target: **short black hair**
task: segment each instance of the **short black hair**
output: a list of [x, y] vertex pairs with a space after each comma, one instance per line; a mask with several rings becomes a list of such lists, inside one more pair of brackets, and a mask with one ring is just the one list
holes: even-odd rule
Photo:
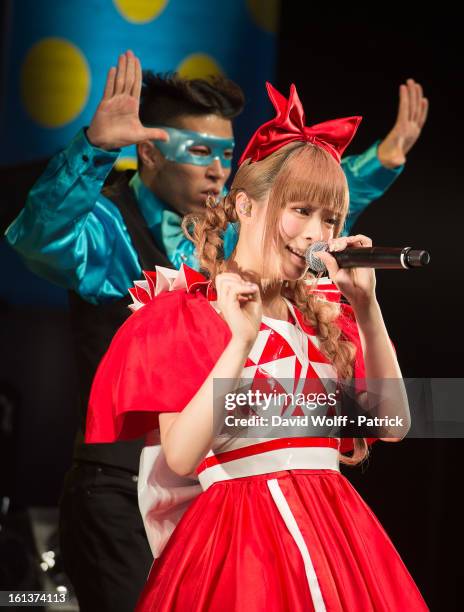
[[187, 79], [182, 77], [177, 72], [155, 73], [151, 71], [144, 71], [139, 115], [141, 121], [145, 126], [162, 125], [174, 127], [177, 118], [184, 115], [196, 115], [215, 114], [227, 119], [231, 119], [237, 116], [242, 111], [244, 104], [244, 94], [240, 87], [233, 81], [221, 76], [215, 76], [208, 78]]

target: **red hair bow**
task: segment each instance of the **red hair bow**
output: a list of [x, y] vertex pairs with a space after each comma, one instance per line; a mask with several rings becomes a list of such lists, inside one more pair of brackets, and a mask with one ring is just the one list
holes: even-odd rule
[[249, 142], [239, 161], [239, 165], [248, 158], [253, 162], [261, 160], [290, 142], [297, 141], [303, 141], [312, 143], [326, 150], [340, 163], [341, 156], [354, 136], [363, 117], [356, 116], [332, 120], [309, 127], [305, 127], [305, 113], [293, 83], [290, 89], [290, 95], [288, 100], [267, 81], [266, 85], [269, 97], [276, 111], [276, 117], [259, 127]]

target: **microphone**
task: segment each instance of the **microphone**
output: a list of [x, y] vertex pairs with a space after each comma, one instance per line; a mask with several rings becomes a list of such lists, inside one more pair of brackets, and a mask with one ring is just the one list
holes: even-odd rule
[[[424, 250], [414, 250], [410, 247], [399, 248], [385, 247], [349, 247], [344, 250], [330, 253], [336, 260], [339, 268], [353, 268], [406, 269], [421, 267], [427, 265], [430, 261], [430, 254]], [[324, 263], [314, 254], [323, 251], [328, 251], [328, 243], [320, 241], [309, 246], [305, 253], [305, 258], [308, 265], [311, 270], [317, 273], [323, 273], [327, 271]]]

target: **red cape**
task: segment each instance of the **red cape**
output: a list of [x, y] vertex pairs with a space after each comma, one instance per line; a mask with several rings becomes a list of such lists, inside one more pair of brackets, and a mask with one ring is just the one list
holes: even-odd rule
[[[185, 268], [181, 271], [188, 277], [193, 273], [197, 282], [189, 284], [188, 279], [185, 288], [163, 292], [159, 295], [148, 298], [138, 286], [137, 291], [145, 305], [129, 317], [116, 334], [96, 373], [90, 394], [85, 439], [86, 443], [108, 443], [139, 438], [159, 427], [158, 414], [165, 412], [180, 412], [192, 399], [209, 374], [230, 340], [231, 334], [228, 326], [207, 300], [209, 288], [207, 281], [198, 283], [198, 274]], [[357, 351], [354, 372], [354, 378], [364, 378], [364, 361], [356, 322], [350, 306], [342, 304], [338, 322], [345, 337], [356, 345]], [[353, 448], [352, 439], [342, 440], [341, 451], [346, 452]], [[148, 273], [147, 279], [153, 292], [155, 279], [153, 273]], [[305, 327], [303, 320], [299, 316], [301, 325]]]

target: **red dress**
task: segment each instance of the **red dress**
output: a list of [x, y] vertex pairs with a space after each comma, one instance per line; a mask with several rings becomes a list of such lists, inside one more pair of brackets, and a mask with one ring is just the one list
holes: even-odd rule
[[[215, 445], [197, 469], [199, 482], [178, 477], [168, 470], [159, 446], [149, 444], [143, 452], [139, 482], [140, 504], [155, 560], [138, 604], [138, 611], [282, 612], [421, 611], [428, 609], [413, 580], [376, 517], [339, 470], [340, 439], [307, 437], [303, 438], [235, 439], [224, 448]], [[97, 372], [90, 399], [86, 436], [87, 442], [104, 442], [135, 437], [156, 430], [160, 412], [177, 412], [186, 406], [208, 375], [231, 337], [227, 326], [210, 303], [215, 297], [206, 279], [184, 266], [177, 275], [165, 270], [146, 274], [147, 280], [131, 290], [137, 305], [146, 304], [121, 327]], [[278, 321], [264, 316], [261, 329], [244, 369], [243, 378], [272, 377], [275, 381], [293, 379], [296, 386], [335, 374], [332, 367], [320, 351], [314, 331], [305, 324], [300, 313], [289, 303], [292, 321]], [[362, 378], [363, 364], [354, 318], [346, 306], [338, 320], [344, 335], [358, 346], [355, 375]], [[349, 450], [348, 441], [343, 441], [341, 450]]]

